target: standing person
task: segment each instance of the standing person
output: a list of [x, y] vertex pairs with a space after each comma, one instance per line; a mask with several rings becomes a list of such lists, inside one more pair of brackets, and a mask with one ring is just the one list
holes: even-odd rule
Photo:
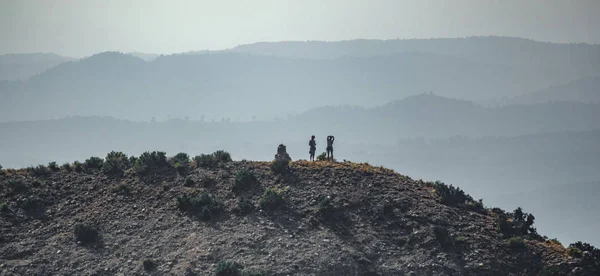
[[329, 161], [333, 161], [333, 150], [334, 136], [331, 136], [331, 135], [327, 137], [327, 146], [326, 150], [327, 152], [327, 157]]
[[315, 136], [314, 135], [310, 138], [312, 139], [309, 141], [310, 150], [309, 151], [310, 157], [310, 161], [314, 161], [315, 158], [316, 146]]

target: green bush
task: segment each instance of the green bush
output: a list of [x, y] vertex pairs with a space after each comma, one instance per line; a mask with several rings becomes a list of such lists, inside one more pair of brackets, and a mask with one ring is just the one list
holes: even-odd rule
[[61, 165], [61, 169], [66, 172], [68, 172], [72, 171], [72, 166], [71, 164], [67, 162], [68, 163], [63, 163], [65, 164]]
[[468, 239], [465, 237], [460, 236], [455, 238], [455, 243], [459, 244], [463, 244], [467, 242]]
[[579, 258], [583, 257], [583, 251], [581, 249], [574, 247], [568, 247], [567, 250], [568, 255], [574, 258]]
[[2, 165], [0, 165], [0, 175], [4, 175], [5, 173], [3, 169]]
[[59, 167], [56, 162], [52, 161], [54, 162], [50, 162], [48, 165], [49, 170], [54, 172], [59, 171], [60, 168]]
[[122, 175], [123, 172], [128, 169], [131, 165], [130, 161], [128, 157], [125, 153], [121, 152], [112, 151], [105, 156], [105, 160], [101, 170], [104, 174], [118, 176]]
[[78, 172], [82, 172], [83, 170], [83, 165], [82, 163], [78, 161], [74, 161], [73, 166], [73, 171]]
[[74, 229], [76, 241], [80, 242], [83, 244], [89, 244], [98, 242], [100, 238], [97, 230], [91, 226], [84, 224], [76, 224], [75, 227], [75, 231]]
[[135, 163], [136, 165], [136, 163], [138, 159], [138, 157], [131, 155], [133, 156], [130, 156], [128, 161], [129, 161], [130, 166], [133, 166]]
[[112, 189], [112, 192], [124, 195], [131, 195], [131, 191], [129, 187], [130, 186], [128, 186], [124, 184], [120, 184], [116, 186]]
[[318, 201], [318, 214], [325, 218], [327, 218], [331, 217], [334, 213], [335, 209], [329, 197], [322, 196]]
[[575, 248], [570, 251], [577, 252], [582, 252], [581, 263], [583, 270], [581, 275], [600, 275], [600, 249], [597, 248], [587, 243], [579, 242], [581, 241], [571, 244], [570, 244], [568, 248]]
[[258, 181], [254, 174], [250, 171], [244, 168], [244, 169], [239, 170], [236, 174], [234, 183], [232, 187], [231, 187], [233, 192], [235, 193], [239, 193], [243, 191], [248, 190], [255, 186], [258, 182]]
[[49, 174], [50, 172], [50, 170], [45, 166], [43, 165], [39, 165], [31, 169], [34, 175], [39, 176], [45, 176]]
[[150, 271], [154, 271], [157, 267], [156, 263], [153, 261], [149, 259], [147, 259], [143, 261], [143, 266], [144, 270], [150, 272]]
[[90, 157], [90, 158], [85, 160], [84, 163], [84, 165], [85, 169], [89, 170], [100, 169], [102, 168], [104, 161], [102, 158], [96, 157]]
[[11, 195], [21, 194], [25, 194], [29, 192], [29, 189], [22, 181], [18, 180], [9, 180], [6, 185], [8, 189], [8, 194]]
[[449, 236], [450, 237], [448, 229], [442, 226], [437, 226], [437, 225], [433, 227], [433, 232], [436, 239], [440, 244], [444, 246], [449, 244], [450, 242]]
[[195, 165], [198, 168], [212, 168], [216, 167], [217, 162], [214, 157], [213, 155], [207, 154], [203, 154], [193, 157]]
[[285, 200], [282, 197], [280, 192], [274, 189], [268, 188], [270, 189], [266, 189], [261, 198], [259, 203], [261, 208], [268, 210], [274, 210], [281, 207], [285, 204]]
[[195, 183], [193, 179], [189, 177], [187, 177], [184, 183], [185, 188], [186, 187], [190, 187], [194, 186]]
[[496, 216], [499, 232], [503, 234], [506, 238], [515, 237], [527, 237], [531, 239], [539, 240], [540, 236], [538, 235], [537, 231], [533, 226], [535, 218], [532, 214], [528, 214], [523, 212], [520, 207], [511, 213], [506, 213], [503, 211], [495, 209]]
[[244, 266], [236, 262], [230, 261], [222, 261], [217, 264], [216, 268], [215, 273], [216, 276], [241, 276], [241, 273], [244, 267]]
[[145, 152], [141, 155], [139, 157], [136, 161], [134, 168], [136, 172], [143, 174], [154, 172], [159, 169], [162, 169], [168, 167], [169, 163], [167, 162], [166, 153], [158, 151], [151, 152]]
[[189, 165], [190, 159], [188, 154], [181, 152], [183, 153], [179, 153], [174, 156], [169, 160], [173, 167], [178, 171], [182, 173], [186, 171]]
[[507, 245], [509, 248], [516, 249], [524, 248], [526, 247], [524, 239], [521, 237], [513, 237], [507, 240]]
[[432, 185], [434, 188], [436, 193], [440, 198], [440, 202], [443, 204], [453, 206], [464, 204], [469, 202], [473, 202], [473, 198], [465, 193], [459, 188], [452, 185], [447, 186], [444, 182], [437, 181]]
[[254, 209], [254, 205], [253, 204], [249, 199], [245, 198], [240, 198], [238, 201], [238, 209], [241, 215], [242, 214], [247, 214], [251, 213]]
[[325, 161], [327, 160], [327, 156], [326, 152], [324, 152], [320, 154], [315, 158], [319, 161]]
[[281, 159], [276, 159], [272, 162], [271, 167], [272, 171], [277, 174], [286, 174], [288, 171], [289, 173], [289, 165], [290, 161], [289, 160]]
[[213, 153], [213, 155], [214, 157], [217, 162], [224, 163], [231, 162], [232, 160], [230, 153], [227, 152], [223, 150], [218, 150]]
[[8, 203], [6, 202], [4, 202], [0, 204], [0, 210], [1, 212], [5, 212], [9, 211]]
[[223, 208], [221, 203], [206, 193], [202, 193], [200, 196], [196, 197], [182, 196], [177, 198], [177, 203], [178, 207], [181, 211], [193, 216], [201, 218], [203, 220], [210, 220], [216, 218], [221, 212]]

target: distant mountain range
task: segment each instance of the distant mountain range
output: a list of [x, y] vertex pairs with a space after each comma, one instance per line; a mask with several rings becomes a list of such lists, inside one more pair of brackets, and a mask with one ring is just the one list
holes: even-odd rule
[[575, 80], [566, 84], [554, 86], [538, 91], [515, 97], [505, 102], [508, 104], [530, 104], [550, 102], [562, 102], [569, 101], [593, 103], [600, 103], [600, 76], [594, 77], [587, 77]]
[[0, 55], [0, 81], [4, 81], [25, 80], [37, 74], [39, 74], [49, 69], [65, 62], [76, 60], [75, 58], [66, 57], [50, 53], [36, 53], [32, 54], [10, 54]]

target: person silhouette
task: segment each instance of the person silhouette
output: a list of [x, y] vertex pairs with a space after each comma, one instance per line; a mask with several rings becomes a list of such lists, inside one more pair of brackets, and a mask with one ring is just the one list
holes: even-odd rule
[[309, 143], [309, 147], [310, 147], [309, 151], [310, 157], [310, 161], [314, 161], [315, 158], [316, 146], [315, 136], [313, 134]]
[[327, 158], [329, 161], [333, 161], [333, 150], [334, 136], [331, 135], [327, 137], [327, 149], [326, 147], [327, 154]]

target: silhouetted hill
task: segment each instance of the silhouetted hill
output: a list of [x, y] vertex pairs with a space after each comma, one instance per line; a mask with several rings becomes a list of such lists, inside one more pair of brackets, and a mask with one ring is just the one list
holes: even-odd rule
[[566, 101], [590, 103], [600, 103], [600, 77], [589, 77], [583, 78], [561, 85], [555, 86], [539, 91], [519, 96], [512, 99], [508, 100], [508, 104], [528, 104], [550, 102], [559, 102]]
[[75, 60], [74, 58], [66, 57], [55, 54], [47, 53], [36, 53], [32, 54], [8, 54], [0, 55], [0, 81], [8, 81], [25, 80], [35, 75], [43, 72], [62, 63]]
[[[170, 159], [156, 152], [132, 158], [114, 153], [105, 160], [89, 158], [85, 163], [69, 163], [62, 166], [39, 166], [21, 170], [5, 170], [0, 177], [2, 206], [0, 228], [2, 232], [0, 255], [4, 273], [18, 275], [97, 275], [116, 274], [135, 275], [156, 274], [201, 275], [385, 275], [595, 275], [600, 266], [596, 258], [600, 251], [582, 244], [566, 247], [537, 233], [533, 217], [519, 209], [508, 213], [499, 209], [486, 209], [463, 192], [442, 183], [417, 181], [384, 168], [348, 162], [338, 163], [297, 161], [290, 164], [287, 170], [274, 172], [269, 162], [233, 162], [223, 153], [203, 156], [190, 163], [189, 156], [180, 154]], [[239, 263], [249, 269], [243, 274], [231, 262]], [[223, 274], [224, 267], [237, 271]]]

